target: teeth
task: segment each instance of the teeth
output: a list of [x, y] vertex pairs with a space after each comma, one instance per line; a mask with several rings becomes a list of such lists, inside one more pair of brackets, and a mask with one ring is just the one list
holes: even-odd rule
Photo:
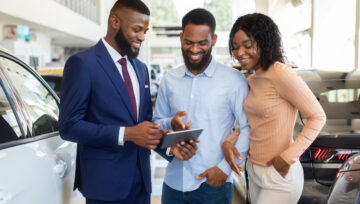
[[201, 55], [190, 55], [191, 59], [196, 60], [200, 59]]
[[133, 43], [134, 47], [136, 48], [140, 48], [141, 44], [142, 43]]

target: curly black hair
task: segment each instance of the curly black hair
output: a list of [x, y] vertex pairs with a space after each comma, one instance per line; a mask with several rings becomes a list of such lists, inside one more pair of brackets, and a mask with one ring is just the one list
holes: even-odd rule
[[283, 51], [281, 39], [281, 35], [277, 26], [273, 20], [269, 17], [263, 14], [257, 13], [252, 13], [254, 14], [249, 14], [239, 17], [234, 24], [230, 32], [229, 39], [229, 51], [231, 56], [233, 57], [232, 49], [234, 48], [233, 43], [233, 39], [236, 33], [240, 30], [244, 31], [248, 37], [254, 40], [257, 44], [261, 51], [260, 54], [260, 58], [259, 62], [263, 70], [267, 70], [270, 66], [277, 61], [284, 63], [285, 57]]

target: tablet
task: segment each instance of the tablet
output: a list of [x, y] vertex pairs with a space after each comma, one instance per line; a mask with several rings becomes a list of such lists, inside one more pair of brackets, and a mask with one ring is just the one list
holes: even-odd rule
[[182, 141], [188, 141], [192, 139], [195, 141], [196, 140], [197, 140], [201, 133], [202, 133], [203, 129], [190, 129], [192, 130], [176, 131], [172, 132], [167, 134], [163, 136], [163, 141], [161, 147], [162, 149], [170, 147]]

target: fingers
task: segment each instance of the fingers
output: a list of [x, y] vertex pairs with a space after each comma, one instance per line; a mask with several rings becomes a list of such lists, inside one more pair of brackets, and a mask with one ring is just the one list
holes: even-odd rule
[[[227, 161], [229, 164], [231, 168], [235, 173], [240, 174], [240, 170], [239, 170], [234, 158], [234, 154], [230, 152], [229, 159]], [[230, 149], [229, 151], [231, 151]]]
[[187, 111], [178, 111], [176, 114], [176, 116], [181, 117], [183, 117], [187, 115]]
[[233, 147], [233, 152], [235, 157], [239, 160], [241, 160], [242, 159], [239, 152], [238, 151], [236, 147]]
[[196, 143], [190, 144], [186, 142], [181, 142], [181, 143], [176, 145], [176, 146], [179, 150], [182, 155], [183, 155], [186, 160], [191, 158], [196, 152], [197, 146], [194, 144]]
[[156, 129], [160, 127], [160, 124], [155, 123], [147, 121], [145, 121], [140, 123], [137, 125], [142, 125], [149, 128], [153, 128]]
[[161, 139], [162, 135], [163, 135], [168, 133], [172, 131], [171, 130], [163, 129], [155, 129], [149, 128], [147, 131], [147, 133], [153, 136], [160, 137]]
[[185, 130], [185, 129], [190, 127], [188, 123], [186, 124], [183, 123], [183, 120], [186, 115], [187, 115], [187, 111], [178, 111], [175, 115], [171, 122], [172, 128], [172, 129], [177, 130]]
[[190, 121], [186, 123], [184, 129], [188, 130], [188, 128], [189, 130], [192, 124], [192, 122]]
[[206, 171], [201, 174], [197, 176], [196, 177], [197, 180], [200, 180], [207, 177], [207, 171]]

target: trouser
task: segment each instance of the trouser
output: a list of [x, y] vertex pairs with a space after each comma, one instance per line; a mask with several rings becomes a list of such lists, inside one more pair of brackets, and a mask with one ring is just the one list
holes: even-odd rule
[[194, 190], [195, 191], [184, 192], [173, 189], [164, 183], [163, 182], [162, 199], [162, 204], [231, 204], [232, 199], [233, 195], [233, 184], [227, 181], [224, 185], [216, 187], [211, 186], [205, 182], [203, 182], [198, 189]]
[[250, 199], [252, 204], [278, 203], [281, 204], [296, 204], [301, 196], [304, 183], [304, 176], [302, 167], [299, 160], [291, 165], [288, 173], [284, 179], [273, 166], [266, 167], [251, 163], [249, 159], [246, 165], [246, 169], [248, 173]]

